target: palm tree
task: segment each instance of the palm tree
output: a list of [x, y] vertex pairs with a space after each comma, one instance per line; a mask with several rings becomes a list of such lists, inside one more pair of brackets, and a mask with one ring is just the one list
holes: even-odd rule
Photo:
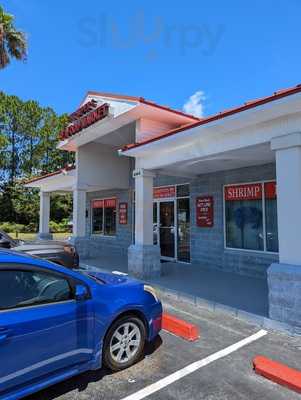
[[4, 68], [9, 64], [11, 57], [13, 57], [19, 60], [25, 60], [26, 58], [27, 43], [26, 38], [23, 32], [16, 30], [13, 24], [14, 18], [12, 15], [5, 13], [2, 7], [0, 5], [0, 69]]

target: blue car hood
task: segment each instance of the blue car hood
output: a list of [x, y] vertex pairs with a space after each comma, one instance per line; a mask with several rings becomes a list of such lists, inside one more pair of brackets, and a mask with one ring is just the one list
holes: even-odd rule
[[85, 273], [90, 276], [96, 278], [97, 280], [106, 284], [116, 285], [117, 284], [123, 284], [129, 282], [134, 282], [139, 283], [133, 279], [126, 277], [128, 276], [110, 273], [91, 271], [86, 271]]

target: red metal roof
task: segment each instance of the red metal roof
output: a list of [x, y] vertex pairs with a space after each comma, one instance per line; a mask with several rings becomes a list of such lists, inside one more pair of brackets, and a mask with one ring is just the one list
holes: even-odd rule
[[170, 130], [150, 139], [138, 143], [134, 143], [127, 145], [122, 148], [122, 151], [126, 151], [134, 148], [142, 146], [149, 143], [157, 141], [169, 136], [173, 135], [191, 128], [207, 124], [207, 123], [227, 117], [237, 113], [245, 111], [281, 98], [301, 92], [301, 83], [293, 87], [279, 90], [273, 93], [272, 95], [258, 99], [251, 100], [246, 102], [242, 105], [226, 110], [220, 112], [211, 116], [204, 118], [200, 119], [196, 122], [187, 124], [174, 129]]
[[42, 175], [34, 177], [30, 179], [25, 181], [24, 184], [32, 183], [33, 182], [43, 179], [53, 176], [58, 175], [66, 171], [74, 170], [77, 167], [74, 165], [67, 165], [67, 166], [56, 171], [50, 173], [46, 173]]

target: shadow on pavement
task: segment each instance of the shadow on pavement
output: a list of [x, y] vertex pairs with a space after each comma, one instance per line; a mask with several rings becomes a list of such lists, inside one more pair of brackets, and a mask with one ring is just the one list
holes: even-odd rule
[[[100, 369], [95, 371], [88, 371], [79, 375], [73, 377], [34, 394], [26, 397], [24, 400], [51, 400], [75, 390], [82, 392], [88, 387], [89, 383], [102, 381], [101, 380], [106, 376], [115, 374], [109, 370], [104, 367]], [[155, 340], [150, 343], [146, 344], [145, 352], [144, 356], [149, 356], [155, 352], [162, 344], [162, 340], [159, 335]]]

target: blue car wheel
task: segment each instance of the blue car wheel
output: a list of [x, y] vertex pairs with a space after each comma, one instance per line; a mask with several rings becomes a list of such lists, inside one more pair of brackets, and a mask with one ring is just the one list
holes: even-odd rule
[[144, 323], [138, 317], [129, 315], [121, 318], [114, 322], [108, 331], [104, 342], [103, 359], [104, 364], [112, 371], [118, 371], [129, 367], [137, 362], [143, 356], [146, 338], [146, 329]]

